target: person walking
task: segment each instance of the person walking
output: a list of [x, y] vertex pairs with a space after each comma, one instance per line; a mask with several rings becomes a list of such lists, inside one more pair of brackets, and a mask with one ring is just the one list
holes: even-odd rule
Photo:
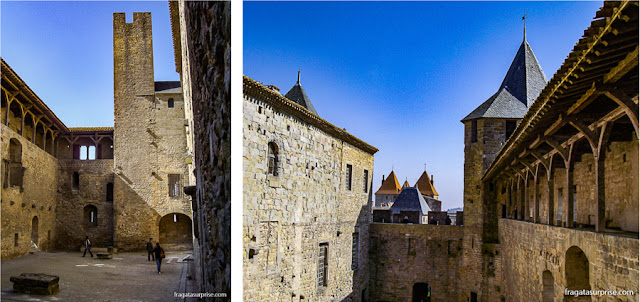
[[157, 266], [158, 274], [161, 274], [161, 267], [162, 259], [165, 258], [164, 250], [161, 247], [158, 241], [156, 244], [156, 246], [153, 250], [153, 251], [155, 255], [155, 259]]
[[151, 237], [147, 243], [146, 248], [148, 252], [148, 261], [155, 260], [154, 254], [153, 252], [154, 248], [153, 246], [152, 239]]
[[91, 257], [93, 257], [93, 255], [91, 251], [91, 242], [88, 237], [89, 236], [86, 236], [85, 243], [85, 250], [82, 257], [86, 257], [85, 256], [88, 250], [89, 254], [90, 252]]

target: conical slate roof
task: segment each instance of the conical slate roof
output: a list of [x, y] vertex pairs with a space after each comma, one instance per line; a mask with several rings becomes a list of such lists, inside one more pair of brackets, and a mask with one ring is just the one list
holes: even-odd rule
[[463, 122], [469, 120], [480, 118], [522, 118], [527, 111], [529, 106], [533, 103], [546, 84], [547, 80], [528, 42], [524, 39], [497, 93], [492, 96], [463, 119]]
[[285, 97], [290, 100], [304, 107], [311, 112], [316, 115], [318, 115], [315, 109], [307, 95], [305, 91], [302, 87], [300, 83], [300, 72], [298, 72], [298, 80], [294, 86], [286, 93]]
[[401, 211], [419, 211], [423, 215], [427, 215], [430, 210], [426, 202], [416, 187], [407, 187], [402, 189], [400, 193], [396, 198], [393, 204], [390, 208], [390, 211], [394, 214], [400, 214]]
[[416, 183], [415, 186], [419, 190], [421, 194], [426, 195], [439, 195], [431, 182], [429, 176], [426, 171], [424, 171]]
[[401, 190], [402, 189], [400, 186], [394, 171], [391, 171], [391, 172], [388, 177], [384, 180], [382, 184], [378, 190], [375, 194], [398, 194]]

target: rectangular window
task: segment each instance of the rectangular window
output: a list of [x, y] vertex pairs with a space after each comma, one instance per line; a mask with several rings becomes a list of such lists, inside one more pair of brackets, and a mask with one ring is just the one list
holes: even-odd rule
[[358, 233], [357, 231], [353, 233], [352, 238], [352, 270], [356, 270], [358, 268], [359, 250], [359, 231]]
[[79, 173], [77, 172], [73, 172], [72, 184], [72, 188], [76, 193], [79, 189]]
[[180, 174], [169, 174], [168, 176], [169, 196], [172, 197], [180, 197], [181, 195], [181, 191]]
[[516, 121], [514, 120], [507, 120], [505, 126], [505, 140], [506, 142], [515, 130], [516, 126]]
[[408, 255], [415, 255], [416, 253], [415, 247], [416, 243], [416, 242], [415, 238], [410, 238], [412, 237], [408, 238]]
[[351, 185], [352, 175], [352, 165], [347, 164], [346, 175], [346, 188], [347, 190], [351, 190], [352, 189]]
[[113, 201], [113, 183], [107, 183], [107, 190], [106, 201]]
[[563, 208], [563, 189], [561, 188], [558, 189], [557, 202], [557, 213], [556, 220], [562, 220]]
[[364, 170], [363, 181], [363, 192], [366, 193], [368, 192], [368, 170]]
[[477, 121], [475, 120], [474, 119], [471, 123], [471, 143], [474, 143], [478, 141], [477, 136]]
[[471, 292], [470, 295], [470, 302], [477, 302], [477, 293], [473, 292]]
[[318, 256], [317, 279], [318, 287], [328, 287], [328, 243], [319, 243]]
[[14, 247], [17, 247], [19, 244], [19, 234], [17, 233], [15, 233], [14, 240]]

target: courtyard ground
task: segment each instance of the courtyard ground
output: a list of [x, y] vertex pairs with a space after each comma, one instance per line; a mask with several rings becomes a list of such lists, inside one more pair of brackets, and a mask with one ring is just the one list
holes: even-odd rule
[[[161, 268], [162, 274], [158, 276], [155, 261], [147, 261], [146, 252], [124, 253], [114, 254], [113, 259], [105, 260], [92, 258], [88, 254], [83, 258], [80, 252], [38, 252], [13, 259], [3, 260], [1, 264], [1, 301], [181, 301], [174, 296], [174, 292], [193, 292], [194, 282], [188, 280], [187, 275], [193, 271], [193, 261], [182, 261], [183, 258], [191, 253], [191, 251], [167, 252]], [[10, 277], [19, 275], [26, 272], [37, 273], [44, 273], [59, 276], [60, 293], [54, 296], [27, 295], [13, 292]]]

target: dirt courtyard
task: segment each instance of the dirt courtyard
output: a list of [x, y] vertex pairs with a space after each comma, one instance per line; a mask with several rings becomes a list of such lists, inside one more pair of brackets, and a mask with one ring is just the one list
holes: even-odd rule
[[[13, 259], [3, 260], [1, 264], [1, 300], [6, 301], [177, 301], [173, 292], [192, 292], [193, 284], [187, 284], [188, 265], [193, 261], [181, 261], [185, 256], [189, 255], [190, 251], [168, 252], [161, 266], [162, 274], [158, 276], [155, 261], [147, 261], [146, 252], [124, 253], [114, 254], [112, 259], [105, 260], [87, 255], [83, 258], [80, 252], [38, 252]], [[54, 296], [44, 296], [13, 293], [10, 277], [19, 275], [23, 273], [44, 273], [59, 276], [60, 293]]]

